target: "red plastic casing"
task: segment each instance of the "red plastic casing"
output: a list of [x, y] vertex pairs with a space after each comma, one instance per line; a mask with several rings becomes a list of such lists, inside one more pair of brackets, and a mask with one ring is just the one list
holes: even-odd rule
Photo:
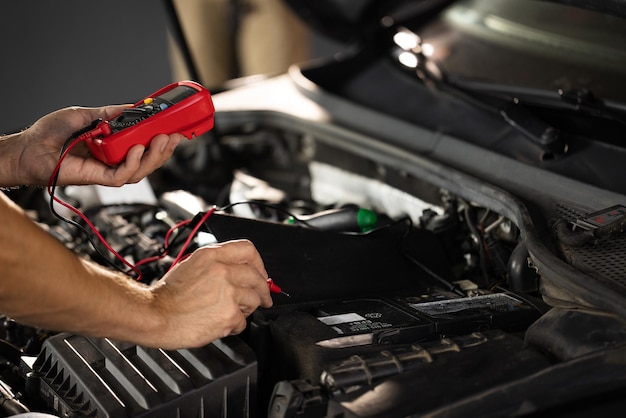
[[198, 91], [154, 115], [143, 120], [134, 125], [108, 135], [100, 132], [110, 132], [109, 121], [117, 118], [121, 113], [99, 123], [93, 131], [99, 131], [98, 135], [87, 139], [86, 143], [93, 156], [109, 165], [116, 165], [125, 160], [128, 151], [133, 145], [141, 144], [147, 147], [152, 139], [159, 134], [167, 134], [180, 133], [189, 140], [205, 133], [214, 127], [214, 106], [209, 91], [198, 83], [191, 81], [180, 81], [166, 86], [131, 106], [136, 107], [143, 105], [146, 99], [158, 97], [172, 89], [181, 85], [193, 88]]

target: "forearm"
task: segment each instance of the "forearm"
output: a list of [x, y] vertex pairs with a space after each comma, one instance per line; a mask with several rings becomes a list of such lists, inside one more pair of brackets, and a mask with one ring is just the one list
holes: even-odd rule
[[95, 336], [105, 336], [117, 339], [128, 339], [132, 335], [133, 342], [150, 344], [150, 335], [162, 326], [163, 318], [155, 313], [153, 307], [153, 295], [149, 288], [133, 281], [122, 275], [81, 259], [28, 219], [23, 212], [0, 192], [0, 215], [4, 221], [0, 232], [0, 267], [2, 271], [0, 278], [0, 312], [22, 323], [53, 330], [60, 330]]
[[228, 242], [200, 248], [170, 271], [156, 283], [147, 287], [119, 273], [79, 258], [53, 237], [31, 221], [16, 205], [0, 192], [0, 249], [0, 312], [21, 323], [55, 331], [66, 331], [90, 336], [103, 337], [132, 342], [140, 345], [170, 349], [201, 346], [221, 337], [242, 332], [246, 325], [246, 318], [259, 306], [270, 307], [272, 302], [266, 281], [268, 277], [259, 254], [251, 243], [245, 240]]
[[20, 142], [21, 136], [21, 132], [4, 136], [0, 136], [0, 188], [8, 188], [22, 185], [20, 180], [18, 177], [18, 169], [19, 159], [23, 152], [23, 148]]

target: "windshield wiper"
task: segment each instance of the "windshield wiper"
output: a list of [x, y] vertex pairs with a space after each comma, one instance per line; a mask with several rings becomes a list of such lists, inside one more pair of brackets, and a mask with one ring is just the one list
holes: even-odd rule
[[[499, 114], [505, 122], [542, 150], [541, 159], [546, 160], [562, 157], [567, 154], [568, 146], [563, 137], [560, 130], [541, 119], [528, 109], [526, 99], [521, 99], [522, 95], [516, 94], [518, 89], [507, 89], [502, 86], [491, 84], [453, 81], [437, 68], [432, 61], [421, 60], [425, 68], [417, 70], [417, 75], [427, 86], [452, 95], [487, 111]], [[541, 101], [551, 102], [542, 91], [539, 96], [533, 97], [541, 97]]]
[[480, 101], [480, 105], [486, 106], [499, 113], [507, 123], [522, 133], [545, 152], [544, 156], [558, 157], [566, 154], [569, 149], [560, 130], [541, 119], [531, 109], [539, 108], [564, 112], [597, 119], [605, 122], [610, 121], [626, 127], [626, 105], [616, 102], [601, 100], [590, 91], [585, 89], [555, 90], [544, 90], [453, 79], [448, 77], [442, 78], [440, 86], [447, 91], [471, 101]]
[[524, 104], [543, 107], [576, 112], [590, 116], [608, 119], [626, 125], [626, 104], [601, 99], [588, 89], [561, 89], [549, 90], [537, 89], [483, 82], [470, 81], [447, 76], [440, 81], [448, 87], [470, 94], [475, 94], [516, 101]]
[[403, 54], [409, 53], [414, 56], [414, 60], [407, 60], [413, 64], [408, 66], [427, 87], [453, 95], [475, 106], [500, 115], [503, 120], [542, 150], [542, 159], [558, 158], [568, 153], [568, 146], [560, 129], [541, 119], [531, 109], [539, 107], [552, 110], [572, 112], [582, 115], [603, 119], [626, 125], [626, 104], [601, 100], [588, 90], [581, 89], [561, 90], [546, 90], [466, 80], [445, 74], [434, 61], [424, 54], [424, 49], [420, 36], [405, 28], [398, 28], [394, 41], [398, 48], [397, 56], [402, 63]]
[[564, 156], [568, 151], [568, 145], [561, 130], [540, 118], [533, 110], [539, 108], [593, 118], [606, 122], [610, 121], [626, 127], [626, 105], [616, 102], [601, 100], [590, 91], [585, 89], [555, 90], [545, 90], [462, 80], [442, 75], [439, 79], [437, 85], [441, 90], [452, 94], [476, 105], [497, 113], [511, 126], [520, 132], [528, 139], [543, 150], [542, 159], [550, 159]]
[[560, 130], [538, 118], [523, 105], [517, 101], [514, 100], [507, 102], [500, 108], [499, 113], [508, 124], [518, 130], [534, 143], [540, 147], [543, 151], [542, 160], [550, 159], [565, 155], [568, 150], [568, 146], [561, 134]]

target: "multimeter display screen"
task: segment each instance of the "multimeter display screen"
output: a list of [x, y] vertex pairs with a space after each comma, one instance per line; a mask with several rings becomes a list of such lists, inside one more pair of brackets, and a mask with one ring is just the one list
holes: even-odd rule
[[188, 97], [189, 97], [198, 92], [197, 90], [191, 87], [187, 86], [182, 86], [182, 85], [174, 88], [158, 96], [161, 99], [172, 104], [178, 103]]

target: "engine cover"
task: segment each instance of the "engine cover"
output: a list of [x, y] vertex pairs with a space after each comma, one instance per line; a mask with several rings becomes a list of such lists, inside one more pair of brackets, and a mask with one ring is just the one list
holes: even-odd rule
[[237, 337], [230, 337], [219, 340], [200, 348], [171, 351], [150, 348], [104, 339], [95, 339], [69, 334], [59, 334], [46, 340], [39, 356], [23, 358], [21, 368], [27, 377], [26, 392], [30, 398], [42, 400], [43, 407], [61, 416], [116, 417], [201, 417], [205, 416], [244, 417], [254, 416], [254, 406], [256, 394], [257, 364], [255, 356], [251, 349]]

